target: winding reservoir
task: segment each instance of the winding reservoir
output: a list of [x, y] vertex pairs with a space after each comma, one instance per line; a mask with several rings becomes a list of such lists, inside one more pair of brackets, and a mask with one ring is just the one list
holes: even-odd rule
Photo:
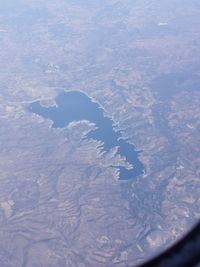
[[79, 91], [70, 91], [68, 92], [62, 91], [55, 99], [57, 106], [47, 107], [42, 106], [39, 101], [34, 102], [29, 105], [28, 110], [31, 112], [52, 120], [54, 128], [62, 128], [66, 126], [73, 121], [87, 120], [92, 122], [96, 124], [97, 129], [93, 130], [88, 133], [86, 137], [94, 139], [103, 142], [102, 149], [106, 152], [115, 147], [117, 147], [117, 153], [122, 156], [125, 157], [128, 163], [132, 164], [133, 168], [131, 169], [127, 169], [124, 167], [118, 167], [119, 169], [120, 180], [128, 180], [133, 178], [144, 173], [144, 166], [140, 161], [138, 157], [138, 153], [135, 149], [134, 145], [131, 144], [124, 139], [122, 139], [122, 135], [120, 131], [114, 131], [113, 126], [114, 122], [109, 118], [105, 116], [104, 111], [100, 106], [85, 94]]

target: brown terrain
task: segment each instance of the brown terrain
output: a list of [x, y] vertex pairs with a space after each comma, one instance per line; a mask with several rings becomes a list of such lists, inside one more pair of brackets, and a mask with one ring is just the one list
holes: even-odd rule
[[[0, 267], [88, 267], [135, 266], [169, 246], [187, 232], [200, 216], [200, 139], [200, 65], [199, 61], [200, 49], [200, 2], [195, 0], [162, 0], [134, 0], [70, 1], [30, 0], [6, 1], [0, 0], [0, 61], [1, 65], [0, 78], [0, 171]], [[39, 99], [48, 106], [54, 104], [54, 99], [60, 89], [73, 90], [81, 90], [100, 103], [107, 115], [111, 116], [123, 134], [140, 152], [140, 159], [145, 167], [145, 174], [125, 182], [119, 181], [117, 170], [109, 166], [122, 162], [113, 151], [101, 155], [97, 141], [83, 139], [84, 134], [95, 126], [87, 122], [73, 123], [62, 129], [51, 128], [51, 121], [28, 112], [26, 108], [32, 102]]]

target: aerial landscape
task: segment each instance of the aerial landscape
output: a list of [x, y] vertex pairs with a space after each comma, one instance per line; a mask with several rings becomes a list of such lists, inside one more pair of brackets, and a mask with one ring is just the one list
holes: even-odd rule
[[187, 233], [200, 218], [200, 33], [200, 2], [196, 0], [84, 0], [28, 0], [0, 0], [0, 61], [1, 65], [0, 78], [1, 85], [0, 92], [0, 170], [0, 267], [126, 267], [137, 266], [169, 247]]

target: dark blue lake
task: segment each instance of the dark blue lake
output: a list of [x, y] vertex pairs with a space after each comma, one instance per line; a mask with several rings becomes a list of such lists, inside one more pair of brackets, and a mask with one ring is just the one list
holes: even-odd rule
[[102, 149], [103, 151], [107, 152], [114, 147], [118, 147], [117, 153], [120, 155], [125, 157], [127, 162], [128, 162], [134, 166], [132, 169], [126, 169], [124, 166], [118, 167], [120, 174], [120, 180], [128, 180], [133, 178], [144, 173], [144, 166], [140, 161], [138, 157], [138, 153], [135, 149], [134, 145], [131, 144], [124, 139], [122, 139], [122, 135], [120, 131], [115, 131], [113, 128], [114, 122], [110, 118], [105, 116], [104, 111], [99, 105], [98, 103], [91, 101], [93, 100], [83, 93], [79, 91], [70, 91], [68, 92], [62, 91], [55, 99], [57, 106], [47, 107], [42, 106], [40, 102], [38, 101], [31, 103], [28, 109], [31, 112], [52, 120], [54, 128], [61, 128], [67, 126], [71, 121], [87, 120], [92, 122], [96, 124], [97, 129], [91, 131], [87, 134], [86, 138], [91, 138], [103, 142]]

